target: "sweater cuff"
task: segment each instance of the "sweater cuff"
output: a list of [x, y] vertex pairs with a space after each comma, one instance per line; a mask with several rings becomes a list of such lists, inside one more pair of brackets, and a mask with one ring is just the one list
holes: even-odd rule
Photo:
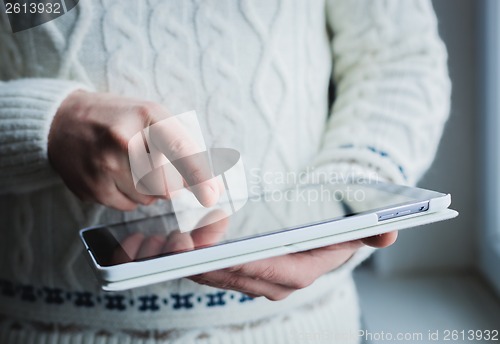
[[320, 166], [317, 170], [322, 172], [340, 176], [339, 181], [345, 181], [347, 177], [356, 178], [363, 177], [370, 180], [381, 181], [403, 185], [413, 184], [407, 176], [404, 168], [395, 161], [387, 152], [378, 150], [371, 146], [357, 146], [349, 144], [327, 152], [321, 152], [314, 162], [314, 166]]
[[32, 191], [55, 183], [59, 180], [49, 165], [47, 151], [48, 134], [53, 118], [63, 100], [72, 92], [79, 89], [88, 89], [85, 85], [73, 81], [50, 79], [22, 79], [5, 82], [0, 82], [0, 193], [16, 193]]

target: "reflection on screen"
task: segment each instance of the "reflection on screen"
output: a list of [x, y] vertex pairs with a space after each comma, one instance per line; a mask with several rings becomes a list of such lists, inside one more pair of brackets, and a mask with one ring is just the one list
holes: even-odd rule
[[278, 232], [295, 229], [312, 224], [335, 220], [365, 212], [399, 205], [413, 201], [421, 201], [419, 192], [409, 188], [393, 187], [386, 184], [366, 183], [354, 184], [333, 184], [303, 185], [250, 198], [245, 206], [230, 217], [226, 217], [223, 208], [186, 210], [180, 215], [194, 222], [208, 223], [210, 224], [187, 233], [181, 233], [178, 228], [176, 216], [172, 214], [119, 224], [101, 227], [86, 231], [84, 236], [99, 264], [105, 266], [149, 259], [155, 257], [183, 252], [221, 244], [258, 235], [268, 235]]

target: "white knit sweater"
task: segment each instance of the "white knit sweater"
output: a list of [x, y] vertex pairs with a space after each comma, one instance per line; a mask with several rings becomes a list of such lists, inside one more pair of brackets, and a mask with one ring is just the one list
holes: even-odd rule
[[[429, 1], [325, 0], [81, 0], [75, 9], [54, 21], [13, 35], [3, 12], [0, 16], [0, 255], [0, 333], [0, 343], [54, 343], [116, 343], [120, 337], [138, 343], [170, 340], [208, 342], [278, 342], [290, 337], [290, 328], [306, 333], [328, 330], [334, 335], [357, 327], [357, 305], [350, 272], [370, 251], [361, 249], [347, 264], [283, 301], [249, 300], [239, 293], [218, 290], [183, 279], [116, 294], [99, 293], [93, 274], [83, 256], [77, 230], [91, 224], [113, 222], [163, 211], [168, 205], [162, 203], [127, 214], [80, 202], [66, 189], [47, 162], [47, 133], [58, 106], [68, 93], [79, 88], [140, 97], [162, 103], [174, 114], [193, 109], [200, 114], [209, 145], [235, 148], [241, 151], [250, 176], [302, 171], [310, 167], [345, 171], [353, 167], [362, 173], [376, 172], [397, 183], [414, 184], [431, 164], [448, 114], [450, 83], [447, 75], [445, 47], [438, 36], [436, 19]], [[334, 107], [328, 108], [328, 87], [332, 74], [336, 92]], [[322, 309], [311, 306], [324, 294], [330, 294]], [[58, 329], [40, 324], [60, 324]], [[273, 316], [272, 321], [262, 323], [261, 319]]]

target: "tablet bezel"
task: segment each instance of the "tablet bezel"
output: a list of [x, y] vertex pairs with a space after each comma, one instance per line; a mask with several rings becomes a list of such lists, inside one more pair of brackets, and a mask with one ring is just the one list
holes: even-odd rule
[[[274, 256], [292, 252], [291, 247], [300, 243], [326, 237], [335, 236], [386, 223], [439, 211], [447, 208], [451, 202], [450, 196], [433, 191], [415, 188], [410, 189], [421, 192], [428, 196], [427, 200], [411, 201], [395, 206], [376, 209], [356, 214], [348, 217], [332, 219], [319, 223], [310, 224], [276, 232], [261, 234], [248, 238], [241, 238], [207, 247], [185, 252], [168, 255], [141, 261], [135, 261], [109, 266], [102, 266], [96, 260], [85, 238], [85, 232], [109, 226], [95, 226], [80, 230], [80, 237], [84, 244], [92, 266], [103, 286], [131, 279], [137, 279], [146, 276], [181, 269], [187, 269], [196, 265], [236, 258], [236, 261], [245, 262], [244, 255], [262, 256]], [[387, 186], [396, 190], [408, 189], [408, 187], [385, 184]], [[408, 209], [420, 209], [421, 205], [425, 206], [424, 210], [407, 213]], [[382, 217], [388, 214], [395, 215], [386, 219]], [[206, 257], [211, 257], [208, 262]], [[309, 230], [314, 227], [314, 231]]]

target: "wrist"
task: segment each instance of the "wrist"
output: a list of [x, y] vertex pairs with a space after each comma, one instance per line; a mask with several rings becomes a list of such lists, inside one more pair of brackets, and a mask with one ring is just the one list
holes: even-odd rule
[[60, 132], [60, 129], [64, 127], [65, 120], [67, 116], [76, 113], [76, 106], [78, 103], [81, 96], [88, 92], [78, 89], [73, 91], [66, 96], [60, 104], [57, 109], [49, 127], [48, 135], [47, 148], [48, 157], [50, 162], [51, 156], [51, 151], [53, 151], [53, 144], [55, 140], [55, 136]]

